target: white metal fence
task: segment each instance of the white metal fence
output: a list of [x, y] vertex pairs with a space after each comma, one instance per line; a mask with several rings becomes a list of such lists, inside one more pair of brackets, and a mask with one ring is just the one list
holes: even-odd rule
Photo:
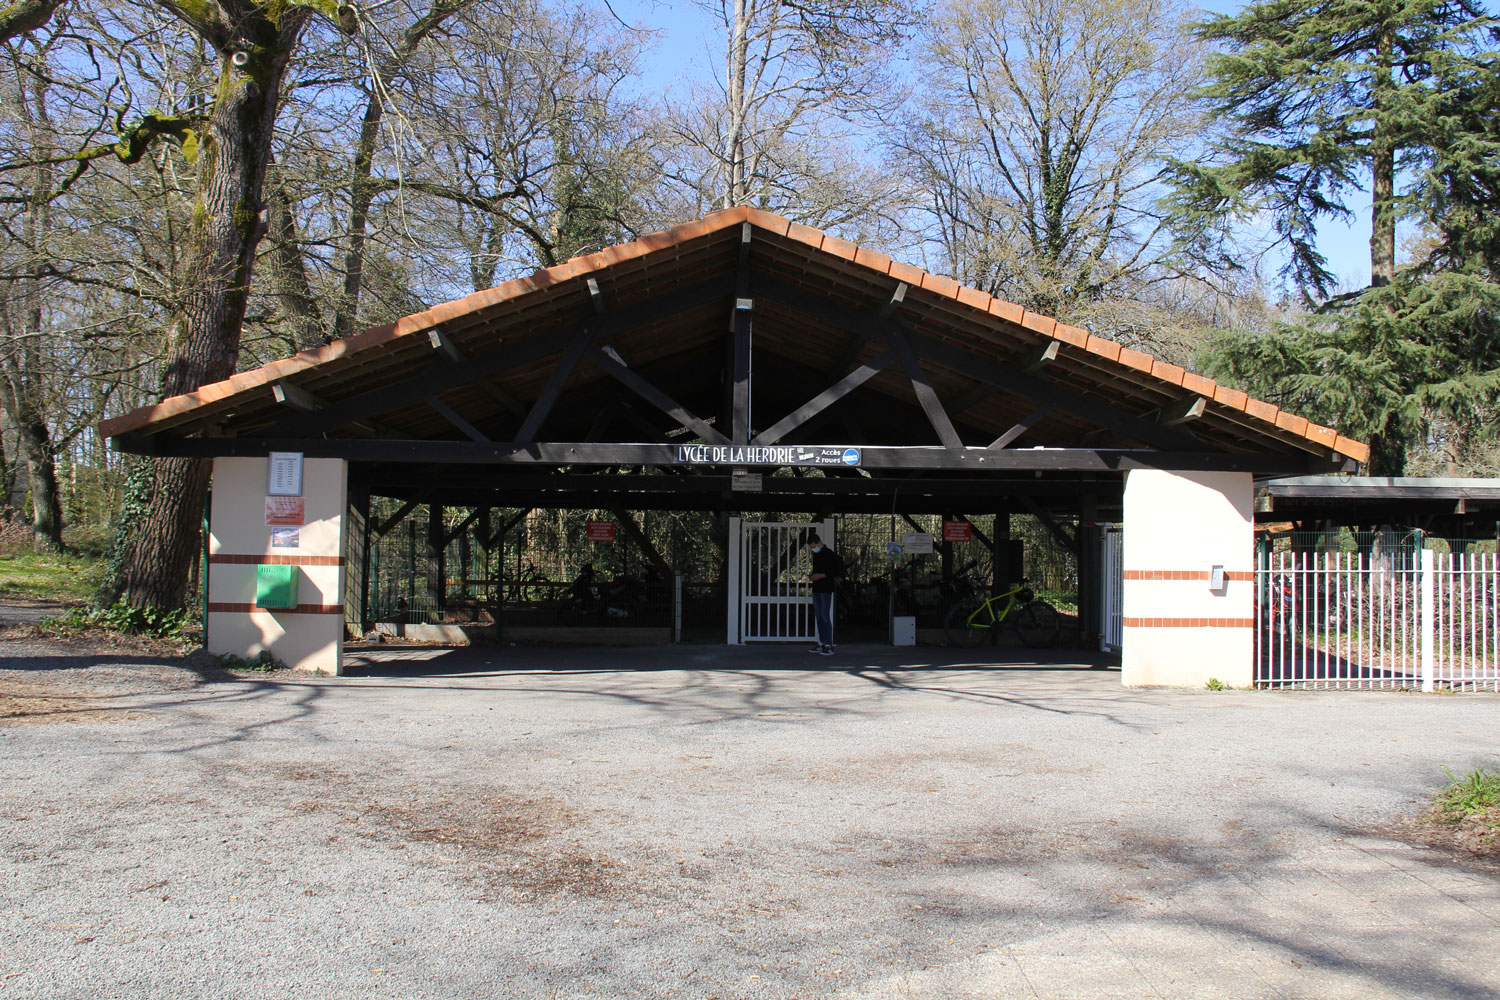
[[817, 635], [809, 576], [811, 569], [811, 553], [806, 546], [807, 538], [816, 531], [830, 547], [835, 545], [833, 522], [807, 523], [775, 523], [742, 521], [731, 518], [730, 575], [731, 579], [729, 641], [733, 643], [757, 641], [810, 641]]
[[1105, 525], [1100, 532], [1100, 575], [1099, 584], [1101, 621], [1100, 640], [1100, 651], [1119, 653], [1122, 648], [1123, 618], [1123, 575], [1122, 534], [1119, 526]]
[[1466, 554], [1416, 549], [1385, 553], [1263, 552], [1257, 560], [1255, 653], [1256, 685], [1268, 687], [1386, 688], [1500, 690], [1500, 557], [1492, 553]]

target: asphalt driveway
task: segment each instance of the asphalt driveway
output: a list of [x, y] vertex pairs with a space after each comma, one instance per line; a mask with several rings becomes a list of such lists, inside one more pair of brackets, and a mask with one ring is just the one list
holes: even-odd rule
[[1447, 767], [1493, 766], [1500, 755], [1500, 698], [1483, 695], [1124, 691], [1115, 671], [1058, 661], [1005, 667], [945, 660], [940, 651], [851, 648], [825, 659], [788, 649], [419, 650], [381, 646], [351, 652], [352, 677], [206, 681], [180, 669], [35, 644], [0, 642], [0, 683], [56, 691], [0, 725], [0, 997], [810, 998], [1109, 997], [1479, 997], [1500, 995], [1500, 878], [1390, 836], [1391, 821], [1414, 812]]

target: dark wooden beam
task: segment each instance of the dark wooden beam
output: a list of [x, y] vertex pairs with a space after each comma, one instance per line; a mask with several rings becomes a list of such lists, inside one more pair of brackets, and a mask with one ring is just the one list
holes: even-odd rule
[[471, 424], [461, 415], [435, 396], [429, 395], [424, 398], [426, 403], [441, 416], [461, 431], [473, 441], [487, 443], [491, 440]]
[[612, 503], [607, 506], [626, 535], [639, 547], [653, 565], [662, 575], [664, 579], [670, 581], [674, 574], [674, 569], [658, 551], [636, 521], [631, 512], [618, 503]]
[[732, 294], [733, 284], [727, 275], [615, 308], [605, 318], [590, 317], [564, 331], [526, 336], [468, 360], [435, 366], [400, 382], [332, 403], [318, 412], [277, 421], [260, 432], [269, 437], [304, 435], [311, 437], [343, 427], [349, 423], [423, 401], [423, 397], [485, 379], [515, 367], [534, 363], [559, 353], [583, 324], [599, 324], [595, 342], [603, 342], [620, 330], [718, 300]]
[[[898, 316], [887, 321], [901, 329], [919, 359], [1039, 403], [1051, 403], [1060, 410], [1101, 426], [1111, 427], [1133, 439], [1164, 450], [1199, 451], [1204, 445], [1194, 437], [1174, 428], [1163, 427], [1120, 408], [1085, 395], [1034, 374], [1019, 371], [1007, 363], [994, 360], [914, 331]], [[884, 325], [879, 317], [836, 306], [816, 293], [758, 274], [755, 283], [757, 294], [812, 315], [825, 322], [861, 335], [879, 335]]]
[[[681, 445], [632, 443], [552, 442], [527, 444], [432, 440], [399, 440], [377, 441], [348, 438], [141, 438], [130, 434], [111, 439], [118, 450], [158, 457], [266, 456], [270, 451], [300, 451], [309, 457], [336, 457], [356, 461], [391, 462], [574, 465], [681, 465]], [[920, 469], [1001, 472], [1020, 470], [1112, 473], [1138, 469], [1178, 471], [1239, 471], [1267, 475], [1309, 474], [1336, 470], [1337, 464], [1312, 456], [1297, 456], [1120, 448], [957, 449], [919, 446], [861, 446], [861, 467], [868, 469]], [[844, 447], [840, 445], [800, 445], [801, 449]]]
[[1055, 408], [1052, 404], [1048, 403], [1037, 408], [993, 441], [988, 447], [998, 449], [1007, 447]]
[[754, 440], [755, 445], [774, 444], [865, 382], [897, 359], [894, 350], [887, 350], [856, 369], [760, 434]]
[[[478, 379], [473, 384], [476, 389], [516, 416], [525, 417], [528, 411], [526, 407], [512, 395], [501, 389], [488, 379]], [[428, 331], [429, 340], [434, 350], [451, 362], [463, 364], [469, 361], [468, 355], [453, 342], [440, 328], [435, 327]]]
[[680, 424], [697, 434], [710, 443], [728, 445], [729, 439], [626, 366], [597, 347], [589, 347], [586, 352], [591, 361], [643, 399], [664, 412]]
[[909, 378], [918, 402], [944, 447], [958, 449], [964, 446], [935, 391], [932, 387], [906, 336], [906, 332], [894, 324], [888, 324], [885, 330], [886, 339]]
[[482, 507], [475, 507], [466, 519], [458, 525], [445, 533], [442, 543], [445, 547], [450, 544], [467, 530], [486, 510]]
[[382, 538], [423, 501], [419, 499], [414, 499], [405, 503], [389, 518], [375, 527], [373, 533], [376, 539]]
[[553, 370], [543, 390], [531, 408], [513, 440], [520, 444], [527, 444], [534, 440], [584, 354], [599, 331], [599, 325], [593, 321], [581, 322], [573, 331], [561, 359]]
[[1028, 512], [1036, 516], [1052, 535], [1057, 540], [1069, 550], [1077, 550], [1077, 541], [1074, 535], [1068, 532], [1051, 517], [1049, 513], [1042, 509], [1027, 496], [1018, 494], [1017, 498]]

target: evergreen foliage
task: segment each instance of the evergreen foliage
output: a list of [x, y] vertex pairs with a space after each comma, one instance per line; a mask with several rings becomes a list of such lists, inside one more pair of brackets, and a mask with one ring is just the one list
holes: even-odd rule
[[[1500, 36], [1479, 5], [1463, 0], [1273, 0], [1203, 24], [1202, 34], [1231, 47], [1211, 64], [1215, 80], [1204, 92], [1234, 129], [1214, 147], [1208, 164], [1176, 163], [1176, 209], [1225, 227], [1263, 210], [1290, 253], [1283, 273], [1318, 310], [1308, 321], [1259, 335], [1239, 334], [1221, 338], [1202, 362], [1210, 373], [1372, 443], [1371, 473], [1399, 476], [1412, 446], [1428, 442], [1456, 457], [1469, 447], [1475, 434], [1492, 430], [1500, 384], [1500, 270], [1500, 135], [1494, 117], [1500, 106], [1500, 61], [1493, 50]], [[1371, 287], [1332, 297], [1335, 277], [1315, 245], [1315, 227], [1323, 218], [1350, 218], [1349, 196], [1368, 182], [1372, 194]], [[1402, 216], [1420, 225], [1423, 239], [1405, 266], [1396, 266], [1396, 222]], [[1434, 440], [1432, 428], [1440, 423], [1451, 440]]]

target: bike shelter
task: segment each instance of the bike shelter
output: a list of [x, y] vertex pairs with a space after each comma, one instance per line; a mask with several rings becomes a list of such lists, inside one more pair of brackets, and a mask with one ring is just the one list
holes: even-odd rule
[[[215, 461], [207, 558], [209, 649], [246, 655], [265, 649], [297, 668], [339, 672], [346, 624], [369, 629], [389, 532], [425, 511], [426, 525], [406, 528], [406, 546], [431, 552], [436, 589], [464, 591], [474, 556], [539, 512], [613, 512], [607, 523], [638, 547], [644, 515], [694, 514], [712, 526], [699, 547], [723, 547], [725, 593], [707, 595], [730, 619], [720, 634], [729, 642], [807, 638], [800, 543], [811, 525], [849, 537], [838, 517], [955, 523], [982, 534], [999, 585], [1013, 515], [1024, 515], [1077, 562], [1080, 639], [1119, 646], [1126, 684], [1199, 683], [1206, 670], [1229, 682], [1250, 671], [1254, 479], [1347, 470], [1368, 456], [1364, 445], [1166, 362], [783, 218], [741, 207], [587, 255], [109, 420], [100, 428], [120, 451]], [[678, 587], [673, 559], [649, 553], [660, 586]]]

